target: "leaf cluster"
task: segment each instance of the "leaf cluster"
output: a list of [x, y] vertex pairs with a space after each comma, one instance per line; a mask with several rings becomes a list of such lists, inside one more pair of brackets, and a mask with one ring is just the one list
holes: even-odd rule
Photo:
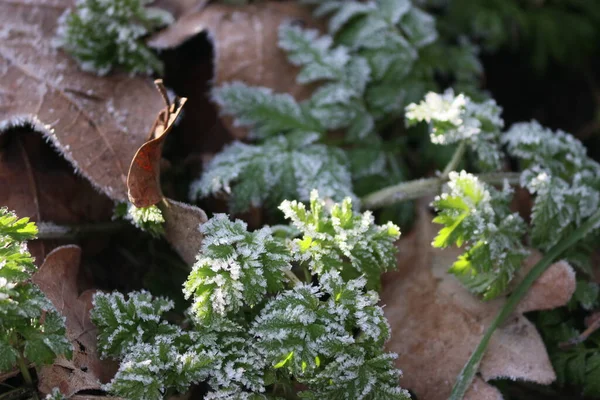
[[[536, 195], [533, 206], [531, 218], [531, 239], [534, 246], [543, 250], [547, 250], [565, 238], [598, 208], [600, 200], [600, 164], [588, 157], [582, 143], [571, 135], [559, 130], [555, 132], [542, 127], [539, 123], [533, 121], [528, 123], [519, 123], [512, 126], [503, 136], [502, 140], [511, 156], [519, 160], [523, 169], [521, 185]], [[577, 257], [572, 260], [578, 262]]]
[[300, 231], [302, 236], [293, 242], [297, 247], [296, 259], [308, 266], [313, 274], [320, 275], [332, 271], [340, 271], [346, 279], [365, 276], [370, 287], [378, 288], [380, 274], [396, 267], [396, 249], [393, 244], [401, 236], [399, 227], [390, 222], [382, 226], [376, 225], [370, 210], [360, 214], [353, 212], [352, 204], [349, 198], [328, 208], [315, 190], [311, 194], [309, 211], [303, 203], [296, 201], [284, 201], [280, 208], [292, 225]]
[[450, 272], [456, 275], [471, 292], [483, 295], [484, 299], [490, 299], [504, 292], [527, 254], [521, 243], [521, 238], [525, 231], [525, 223], [519, 215], [510, 211], [510, 191], [507, 185], [502, 193], [480, 182], [475, 176], [462, 171], [461, 173], [451, 172], [448, 192], [436, 197], [432, 204], [438, 213], [433, 222], [444, 225], [432, 243], [434, 247], [443, 248], [455, 245], [461, 247], [466, 244], [465, 251], [451, 267]]
[[27, 218], [18, 219], [16, 215], [5, 208], [0, 208], [0, 371], [8, 371], [15, 367], [18, 361], [28, 361], [40, 365], [51, 363], [59, 355], [71, 355], [71, 345], [65, 336], [65, 327], [63, 318], [38, 288], [30, 280], [32, 273], [36, 271], [33, 259], [26, 246], [26, 241], [34, 239], [37, 234], [37, 226]]
[[[153, 297], [148, 292], [133, 292], [126, 297], [118, 293], [95, 295], [92, 319], [99, 329], [98, 346], [103, 356], [121, 359], [120, 369], [105, 389], [116, 395], [132, 399], [159, 399], [167, 393], [184, 391], [193, 383], [207, 381], [212, 390], [206, 399], [261, 399], [296, 390], [293, 384], [302, 383], [307, 388], [299, 395], [306, 398], [323, 398], [406, 399], [409, 395], [397, 386], [400, 373], [393, 365], [395, 356], [384, 352], [383, 345], [391, 334], [376, 292], [366, 290], [367, 280], [364, 275], [355, 279], [344, 278], [346, 268], [359, 268], [361, 274], [377, 268], [389, 268], [395, 255], [393, 241], [400, 233], [394, 225], [376, 226], [370, 214], [359, 215], [353, 212], [350, 200], [327, 207], [314, 192], [309, 213], [296, 203], [286, 202], [282, 207], [305, 238], [298, 240], [275, 237], [268, 226], [250, 233], [242, 221], [231, 221], [223, 214], [216, 215], [202, 226], [203, 246], [184, 287], [184, 294], [193, 301], [186, 330], [164, 320], [174, 304], [166, 299]], [[301, 262], [321, 266], [313, 271], [318, 277], [318, 283], [300, 283], [297, 278], [289, 281], [291, 288], [284, 286], [292, 263]], [[310, 234], [314, 236], [314, 251], [304, 252], [299, 249]], [[359, 244], [359, 237], [368, 239]]]
[[[308, 202], [312, 188], [338, 202], [347, 196], [354, 197], [353, 180], [391, 176], [396, 163], [386, 159], [381, 152], [381, 139], [378, 134], [382, 127], [402, 114], [404, 105], [419, 98], [428, 90], [437, 87], [434, 77], [443, 56], [435, 44], [437, 34], [434, 18], [405, 0], [384, 0], [367, 2], [351, 1], [346, 2], [334, 1], [314, 2], [316, 16], [328, 18], [328, 34], [286, 23], [279, 28], [279, 46], [287, 53], [289, 61], [300, 68], [297, 83], [319, 85], [310, 98], [300, 103], [287, 93], [278, 94], [262, 87], [249, 87], [240, 82], [229, 83], [213, 90], [213, 97], [223, 114], [233, 116], [237, 125], [249, 128], [250, 136], [257, 143], [250, 145], [237, 142], [227, 147], [211, 161], [202, 178], [192, 183], [190, 194], [193, 199], [223, 192], [230, 196], [231, 211], [244, 211], [250, 207], [267, 205], [271, 210], [285, 198]], [[341, 130], [345, 133], [341, 143], [344, 150], [330, 144], [330, 135]], [[382, 185], [390, 183], [383, 179], [376, 179]]]
[[162, 64], [153, 52], [145, 45], [143, 38], [156, 29], [174, 22], [171, 14], [158, 8], [148, 7], [150, 0], [77, 0], [73, 11], [67, 11], [60, 19], [57, 34], [57, 40], [60, 45], [77, 60], [83, 70], [95, 72], [99, 75], [105, 75], [115, 67], [119, 67], [128, 72], [133, 73], [149, 74], [162, 70]]

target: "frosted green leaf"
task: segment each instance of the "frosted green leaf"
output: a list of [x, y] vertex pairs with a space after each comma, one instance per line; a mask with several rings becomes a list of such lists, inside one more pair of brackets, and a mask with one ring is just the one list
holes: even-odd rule
[[466, 244], [465, 251], [449, 270], [460, 279], [468, 289], [488, 299], [495, 297], [504, 291], [518, 269], [527, 253], [519, 241], [525, 230], [525, 224], [518, 214], [510, 212], [510, 191], [507, 185], [502, 193], [485, 185], [474, 176], [463, 171], [460, 173], [450, 172], [449, 192], [436, 197], [432, 205], [439, 212], [432, 222], [444, 225], [432, 243], [434, 247], [443, 248], [455, 245], [461, 247]]
[[500, 131], [504, 124], [500, 116], [501, 108], [492, 100], [488, 100], [482, 103], [477, 103], [462, 94], [455, 96], [453, 90], [449, 89], [443, 94], [429, 92], [419, 104], [412, 103], [406, 107], [406, 117], [407, 125], [411, 126], [419, 122], [424, 121], [430, 125], [430, 141], [435, 144], [446, 145], [464, 141], [477, 156], [481, 169], [492, 170], [500, 168], [502, 157], [499, 144], [500, 140]]
[[196, 351], [183, 348], [177, 342], [178, 336], [157, 336], [152, 343], [138, 343], [129, 348], [122, 361], [116, 374], [110, 383], [104, 385], [104, 389], [120, 397], [133, 400], [163, 400], [168, 388], [173, 388], [182, 393], [193, 383], [197, 383], [207, 379], [211, 370], [214, 366], [215, 353], [208, 351]]
[[174, 306], [173, 302], [163, 297], [153, 297], [147, 290], [138, 292], [129, 292], [127, 300], [120, 292], [108, 293], [97, 292], [93, 299], [94, 308], [90, 312], [91, 321], [99, 328], [98, 341], [99, 352], [102, 356], [117, 358], [126, 355], [131, 347], [139, 343], [150, 343], [156, 335], [172, 332], [173, 328], [162, 320], [162, 315], [171, 310]]
[[513, 125], [502, 137], [510, 155], [520, 160], [524, 169], [521, 178], [521, 184], [531, 193], [536, 195], [532, 211], [532, 229], [531, 236], [533, 245], [543, 250], [547, 250], [566, 237], [599, 207], [600, 201], [600, 164], [589, 158], [582, 143], [570, 135], [562, 131], [553, 132], [534, 121], [530, 123], [521, 123]]
[[411, 7], [402, 17], [399, 25], [408, 37], [408, 39], [415, 47], [420, 48], [432, 43], [437, 40], [438, 35], [435, 25], [435, 19], [429, 14], [415, 7]]
[[378, 10], [382, 17], [388, 21], [391, 25], [395, 25], [399, 22], [401, 17], [407, 13], [411, 9], [412, 5], [410, 0], [377, 0], [377, 6]]
[[253, 206], [280, 204], [285, 198], [293, 198], [308, 201], [312, 189], [317, 188], [331, 198], [340, 200], [346, 196], [353, 196], [351, 179], [345, 154], [339, 149], [313, 143], [317, 138], [317, 134], [281, 136], [271, 138], [261, 145], [249, 145], [237, 142], [227, 147], [211, 161], [201, 179], [193, 182], [190, 190], [191, 198], [202, 197], [221, 192], [230, 194], [230, 209], [234, 212], [244, 211]]
[[395, 268], [396, 263], [394, 242], [398, 239], [400, 232], [399, 228], [391, 223], [379, 226], [374, 223], [374, 218], [368, 210], [362, 214], [355, 213], [352, 208], [352, 202], [348, 197], [342, 203], [327, 207], [317, 191], [312, 191], [310, 202], [310, 207], [308, 211], [304, 204], [297, 201], [285, 201], [281, 204], [280, 208], [295, 227], [301, 231], [303, 236], [295, 240], [299, 250], [299, 261], [307, 263], [313, 273], [321, 275], [326, 272], [334, 270], [341, 270], [353, 277], [365, 275], [371, 287], [377, 287], [380, 273]]
[[323, 399], [340, 400], [355, 398], [358, 392], [361, 399], [370, 400], [386, 399], [393, 400], [410, 400], [410, 394], [398, 386], [398, 381], [402, 373], [395, 366], [396, 353], [382, 353], [369, 357], [363, 349], [355, 348], [353, 352], [341, 353], [308, 383], [311, 390], [299, 393], [301, 398], [315, 400]]
[[332, 47], [333, 39], [329, 36], [325, 35], [319, 37], [319, 31], [311, 29], [305, 29], [289, 24], [282, 24], [279, 29], [279, 39], [278, 43], [279, 47], [285, 50], [289, 59], [292, 64], [303, 67], [297, 77], [298, 83], [308, 83], [320, 80], [338, 80], [343, 78], [344, 72], [344, 68], [350, 58], [345, 47]]
[[184, 286], [185, 298], [193, 298], [192, 312], [199, 321], [209, 321], [214, 317], [223, 317], [228, 313], [237, 311], [244, 306], [254, 306], [263, 300], [267, 293], [273, 293], [282, 288], [285, 281], [284, 271], [291, 269], [291, 256], [285, 244], [272, 236], [270, 228], [266, 227], [254, 232], [248, 232], [246, 224], [242, 220], [230, 221], [225, 214], [218, 214], [200, 227], [204, 236], [201, 251]]
[[329, 31], [331, 34], [335, 34], [353, 18], [370, 13], [376, 9], [374, 2], [365, 3], [356, 1], [346, 1], [348, 2], [343, 2], [334, 15], [330, 17], [328, 25]]
[[250, 127], [251, 136], [257, 138], [264, 138], [279, 134], [293, 132], [322, 132], [322, 127], [304, 111], [290, 94], [274, 94], [270, 89], [261, 87], [250, 87], [240, 82], [226, 84], [214, 89], [212, 93], [214, 99], [221, 108], [221, 112], [226, 115], [231, 115], [235, 117], [235, 123], [239, 126]]
[[33, 258], [27, 249], [26, 240], [34, 239], [37, 233], [37, 227], [27, 218], [19, 219], [16, 215], [5, 208], [0, 208], [0, 372], [9, 371], [16, 367], [17, 359], [23, 356], [29, 361], [39, 366], [53, 362], [57, 355], [70, 356], [72, 346], [65, 336], [64, 320], [36, 285], [31, 283], [31, 276], [36, 270]]
[[158, 8], [146, 7], [152, 0], [76, 0], [73, 11], [68, 11], [60, 18], [57, 35], [59, 44], [77, 60], [83, 70], [95, 72], [100, 75], [105, 75], [115, 67], [120, 67], [131, 73], [150, 74], [154, 72], [161, 72], [163, 67], [161, 62], [156, 56], [145, 44], [143, 38], [153, 31], [174, 21], [173, 16], [167, 12]]
[[277, 369], [283, 368], [297, 377], [310, 374], [320, 367], [317, 359], [331, 357], [348, 345], [354, 343], [352, 335], [348, 332], [333, 311], [324, 306], [319, 299], [321, 295], [319, 288], [303, 284], [298, 284], [292, 289], [280, 293], [265, 306], [252, 325], [251, 334], [257, 337], [256, 345], [258, 349], [270, 365]]
[[136, 206], [131, 203], [119, 203], [115, 209], [114, 213], [116, 218], [122, 218], [131, 222], [135, 226], [143, 231], [148, 233], [154, 237], [158, 237], [164, 233], [164, 227], [163, 225], [165, 221], [161, 211], [155, 204], [148, 207], [137, 208]]

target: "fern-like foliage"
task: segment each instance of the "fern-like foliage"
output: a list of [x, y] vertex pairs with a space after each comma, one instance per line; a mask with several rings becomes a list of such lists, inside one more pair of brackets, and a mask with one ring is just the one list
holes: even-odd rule
[[371, 212], [367, 211], [362, 214], [358, 214], [353, 211], [351, 199], [347, 198], [340, 204], [327, 207], [324, 201], [320, 199], [317, 191], [313, 191], [310, 200], [310, 208], [308, 211], [304, 204], [297, 201], [284, 201], [280, 208], [295, 227], [302, 232], [302, 237], [294, 241], [298, 247], [297, 259], [308, 265], [312, 273], [320, 275], [333, 270], [342, 271], [346, 278], [364, 275], [368, 279], [370, 287], [378, 287], [379, 276], [383, 272], [395, 268], [396, 263], [394, 242], [400, 237], [400, 229], [390, 222], [382, 226], [375, 225]]
[[274, 293], [281, 289], [285, 280], [284, 271], [291, 269], [291, 255], [284, 242], [272, 237], [270, 228], [266, 227], [254, 232], [248, 232], [246, 224], [242, 220], [230, 221], [225, 214], [217, 214], [202, 226], [201, 230], [205, 236], [200, 254], [184, 286], [184, 292], [187, 298], [193, 297], [192, 310], [197, 318], [205, 321], [210, 320], [213, 316], [222, 317], [231, 312], [237, 312], [242, 306], [254, 306], [261, 301], [267, 293]]
[[500, 147], [500, 134], [504, 124], [500, 116], [501, 110], [494, 100], [488, 100], [482, 103], [475, 102], [463, 94], [456, 95], [450, 88], [442, 95], [431, 92], [426, 95], [424, 100], [417, 104], [413, 103], [406, 107], [406, 119], [409, 126], [424, 121], [430, 124], [430, 138], [432, 143], [443, 145], [453, 144], [464, 141], [477, 157], [480, 169], [489, 170], [499, 169], [502, 161]]
[[504, 135], [503, 140], [510, 155], [520, 160], [524, 169], [520, 183], [536, 196], [532, 212], [532, 224], [531, 237], [533, 245], [543, 250], [547, 250], [565, 238], [598, 208], [600, 200], [600, 164], [589, 158], [582, 143], [572, 136], [562, 131], [553, 132], [544, 128], [536, 122], [514, 124]]
[[287, 136], [279, 136], [266, 140], [262, 145], [252, 145], [236, 142], [227, 147], [212, 160], [202, 178], [192, 184], [191, 193], [192, 198], [207, 196], [212, 193], [224, 192], [230, 194], [229, 206], [232, 212], [246, 211], [250, 206], [260, 206], [265, 203], [271, 206], [279, 205], [285, 198], [293, 198], [308, 201], [312, 189], [316, 188], [335, 200], [341, 200], [348, 195], [354, 197], [347, 159], [344, 153], [339, 149], [315, 143], [318, 137], [315, 133], [298, 133]]
[[408, 398], [408, 394], [398, 387], [397, 383], [400, 372], [393, 366], [394, 355], [382, 353], [382, 345], [389, 336], [389, 327], [381, 309], [377, 305], [378, 297], [375, 292], [362, 293], [367, 280], [362, 279], [345, 282], [336, 270], [320, 275], [321, 287], [302, 284], [282, 293], [268, 303], [252, 324], [252, 334], [257, 337], [256, 346], [267, 362], [276, 369], [285, 369], [299, 381], [308, 384], [309, 390], [301, 395], [307, 398], [353, 398], [376, 399], [380, 398], [399, 399]]
[[16, 215], [5, 208], [0, 208], [0, 371], [8, 371], [15, 367], [19, 359], [41, 365], [50, 363], [59, 355], [71, 355], [71, 343], [66, 339], [64, 319], [36, 286], [29, 281], [35, 269], [34, 261], [26, 246], [26, 241], [34, 239], [37, 234], [37, 226], [27, 218], [18, 219]]
[[[297, 203], [283, 203], [297, 227], [306, 237], [313, 234], [315, 251], [306, 253], [300, 249], [301, 243], [289, 238], [288, 229], [278, 228], [284, 237], [275, 236], [268, 227], [249, 233], [245, 224], [218, 213], [201, 227], [204, 239], [201, 251], [184, 287], [185, 295], [193, 299], [190, 319], [185, 330], [164, 320], [164, 314], [173, 308], [172, 302], [145, 292], [132, 292], [126, 297], [118, 293], [95, 295], [91, 316], [99, 331], [98, 343], [101, 355], [121, 360], [119, 371], [105, 389], [113, 394], [130, 399], [160, 399], [169, 393], [183, 392], [193, 383], [205, 381], [211, 390], [206, 399], [274, 399], [282, 393], [289, 395], [297, 391], [296, 383], [302, 383], [305, 390], [298, 395], [305, 398], [360, 399], [406, 399], [409, 395], [397, 385], [400, 374], [394, 364], [395, 355], [384, 352], [384, 343], [390, 338], [390, 330], [376, 292], [367, 290], [367, 278], [348, 279], [343, 276], [391, 267], [394, 256], [393, 242], [400, 234], [394, 225], [377, 226], [369, 213], [361, 215], [352, 211], [350, 199], [330, 207], [313, 192], [310, 213]], [[291, 262], [318, 258], [322, 255], [317, 283], [302, 283], [291, 277]], [[285, 281], [293, 287], [286, 290]], [[327, 257], [332, 265], [325, 265]]]
[[139, 343], [146, 343], [153, 337], [160, 334], [165, 335], [173, 332], [173, 327], [161, 320], [161, 315], [171, 310], [174, 306], [173, 302], [167, 299], [153, 297], [148, 291], [130, 292], [127, 299], [120, 293], [107, 294], [99, 292], [94, 295], [94, 307], [90, 314], [92, 322], [99, 328], [98, 341], [98, 349], [103, 356], [117, 358], [127, 353], [131, 347]]
[[503, 292], [518, 269], [527, 253], [521, 244], [520, 239], [525, 231], [525, 223], [518, 214], [510, 212], [510, 192], [507, 185], [502, 193], [485, 185], [474, 176], [463, 171], [460, 173], [450, 172], [449, 192], [435, 198], [433, 205], [439, 214], [432, 221], [444, 225], [432, 243], [434, 247], [443, 248], [454, 245], [461, 246], [466, 245], [466, 252], [460, 256], [450, 269], [469, 289], [487, 299], [495, 297]]
[[[231, 211], [243, 211], [253, 206], [266, 206], [271, 210], [286, 198], [308, 202], [310, 190], [315, 189], [337, 202], [347, 196], [354, 197], [353, 180], [376, 177], [377, 189], [400, 176], [393, 171], [397, 163], [373, 155], [363, 158], [365, 148], [381, 142], [377, 132], [402, 114], [405, 104], [421, 97], [427, 91], [438, 87], [434, 75], [442, 69], [451, 75], [460, 70], [466, 81], [476, 82], [476, 74], [466, 77], [471, 69], [467, 64], [479, 64], [470, 46], [435, 45], [437, 34], [434, 18], [413, 5], [409, 0], [384, 1], [307, 1], [314, 6], [317, 17], [329, 17], [328, 34], [286, 23], [280, 25], [278, 42], [292, 64], [299, 66], [298, 83], [319, 85], [308, 100], [299, 102], [287, 93], [276, 94], [266, 88], [246, 86], [238, 81], [213, 89], [213, 97], [223, 114], [233, 116], [236, 124], [249, 128], [250, 138], [259, 141], [254, 145], [235, 144], [228, 147], [211, 162], [202, 178], [192, 183], [191, 195], [193, 199], [223, 192], [230, 195]], [[327, 143], [328, 134], [344, 130], [343, 143], [350, 148], [344, 153]], [[468, 52], [471, 58], [467, 61], [449, 62], [456, 56], [462, 59]]]
[[112, 68], [119, 67], [128, 72], [147, 74], [162, 71], [162, 64], [153, 52], [145, 45], [143, 38], [155, 30], [173, 22], [172, 14], [158, 8], [147, 7], [151, 0], [77, 0], [73, 11], [68, 11], [61, 17], [57, 34], [59, 44], [78, 61], [83, 70], [95, 72], [100, 75], [106, 75]]

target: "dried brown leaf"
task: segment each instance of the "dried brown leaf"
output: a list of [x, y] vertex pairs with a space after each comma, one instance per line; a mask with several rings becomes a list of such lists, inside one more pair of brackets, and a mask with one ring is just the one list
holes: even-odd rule
[[[437, 230], [432, 225], [426, 211], [422, 210], [416, 230], [400, 241], [398, 271], [383, 275], [382, 303], [386, 304], [384, 310], [392, 329], [392, 338], [387, 346], [389, 350], [399, 353], [397, 364], [404, 372], [402, 385], [411, 390], [420, 398], [431, 400], [440, 400], [448, 398], [455, 379], [505, 300], [501, 299], [483, 302], [469, 293], [447, 270], [460, 253], [459, 249], [434, 250], [430, 244]], [[520, 310], [507, 320], [494, 334], [480, 367], [481, 380], [476, 380], [465, 398], [474, 400], [501, 399], [498, 391], [483, 381], [503, 377], [548, 384], [556, 378], [542, 340], [535, 327], [520, 312], [536, 309], [546, 309], [566, 304], [575, 289], [575, 281], [572, 269], [565, 262], [559, 262], [550, 267], [530, 291]], [[562, 281], [555, 281], [558, 276]]]
[[126, 182], [127, 167], [134, 153], [144, 141], [156, 111], [161, 108], [161, 99], [149, 80], [122, 74], [101, 77], [81, 71], [71, 58], [52, 44], [59, 16], [73, 4], [73, 0], [40, 0], [24, 1], [0, 0], [0, 126], [0, 132], [10, 127], [30, 124], [45, 135], [74, 167], [99, 189], [110, 197], [122, 201], [127, 199]]
[[80, 294], [77, 282], [81, 257], [81, 249], [73, 244], [56, 248], [47, 256], [42, 265], [32, 278], [56, 308], [66, 319], [66, 329], [67, 337], [73, 345], [73, 360], [68, 360], [62, 357], [57, 358], [53, 365], [42, 367], [39, 373], [39, 384], [38, 389], [43, 393], [50, 393], [53, 387], [58, 387], [64, 395], [69, 396], [83, 390], [99, 390], [102, 383], [108, 382], [114, 374], [118, 366], [112, 361], [100, 360], [97, 354], [97, 330], [89, 317], [89, 312], [92, 307], [92, 298], [94, 291], [89, 290]]
[[200, 231], [200, 225], [207, 221], [207, 216], [203, 210], [192, 205], [165, 198], [159, 205], [165, 219], [165, 237], [186, 263], [190, 265], [194, 263], [200, 248], [203, 237]]
[[[43, 221], [66, 225], [70, 224], [93, 223], [109, 220], [112, 214], [113, 202], [105, 196], [97, 192], [87, 180], [75, 174], [71, 165], [56, 153], [40, 134], [27, 127], [0, 132], [0, 205], [5, 206], [14, 211], [20, 216], [27, 216], [38, 222]], [[37, 240], [28, 244], [39, 265], [43, 261], [47, 253], [62, 242], [55, 240]]]
[[156, 84], [164, 97], [166, 105], [159, 113], [150, 132], [149, 138], [138, 150], [134, 156], [129, 169], [127, 181], [129, 200], [137, 207], [147, 207], [155, 204], [162, 200], [163, 196], [160, 184], [160, 164], [163, 144], [167, 136], [181, 112], [187, 99], [185, 98], [175, 98], [174, 102], [170, 105], [167, 95], [166, 90], [159, 79]]
[[[270, 88], [277, 92], [287, 92], [299, 100], [304, 100], [312, 94], [313, 87], [296, 83], [298, 68], [288, 62], [285, 54], [278, 46], [278, 28], [281, 23], [288, 20], [297, 21], [305, 27], [319, 27], [319, 23], [313, 18], [309, 9], [295, 2], [278, 2], [268, 1], [247, 5], [242, 7], [216, 3], [210, 4], [201, 11], [185, 15], [170, 27], [151, 38], [149, 44], [156, 48], [163, 49], [176, 47], [192, 37], [202, 32], [206, 32], [213, 43], [215, 56], [214, 65], [214, 86], [218, 86], [225, 82], [240, 81], [252, 86], [262, 86]], [[224, 122], [235, 137], [241, 138], [246, 136], [248, 130], [233, 126], [231, 118], [225, 118]]]

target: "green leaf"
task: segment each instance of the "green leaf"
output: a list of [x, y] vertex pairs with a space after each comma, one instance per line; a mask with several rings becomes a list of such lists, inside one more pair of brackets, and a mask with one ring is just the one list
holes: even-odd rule
[[162, 72], [163, 66], [161, 62], [153, 52], [146, 46], [144, 39], [153, 31], [174, 21], [173, 16], [168, 12], [159, 8], [147, 7], [149, 0], [113, 0], [109, 2], [101, 2], [94, 0], [81, 0], [76, 3], [74, 8], [61, 17], [57, 34], [58, 44], [74, 57], [79, 63], [83, 70], [95, 72], [100, 75], [105, 75], [115, 67], [121, 67], [126, 71], [134, 74], [139, 73], [148, 75], [154, 72]]
[[310, 191], [315, 188], [334, 199], [340, 200], [346, 196], [353, 196], [351, 180], [345, 155], [341, 150], [314, 143], [317, 135], [293, 135], [276, 137], [266, 141], [264, 145], [256, 146], [236, 142], [228, 147], [213, 159], [201, 179], [192, 183], [191, 197], [203, 197], [221, 192], [230, 193], [230, 207], [232, 212], [244, 211], [264, 204], [271, 205], [280, 204], [285, 198], [309, 199]]
[[442, 248], [455, 245], [460, 247], [466, 244], [466, 250], [451, 267], [449, 271], [457, 276], [470, 291], [482, 295], [486, 299], [491, 299], [504, 292], [527, 253], [519, 240], [525, 229], [524, 221], [516, 214], [511, 214], [509, 204], [508, 189], [501, 193], [487, 187], [474, 176], [463, 171], [460, 173], [450, 172], [449, 192], [437, 197], [432, 204], [439, 213], [432, 222], [444, 225], [432, 243], [434, 247]]
[[329, 36], [319, 36], [318, 30], [305, 29], [289, 24], [282, 24], [279, 28], [279, 47], [285, 50], [289, 59], [292, 64], [303, 67], [297, 77], [298, 83], [308, 83], [323, 80], [339, 80], [343, 78], [344, 74], [344, 68], [349, 60], [349, 56], [345, 47], [332, 47], [333, 39]]
[[299, 104], [288, 94], [274, 94], [270, 89], [259, 87], [250, 87], [240, 82], [230, 83], [213, 90], [213, 97], [225, 115], [233, 115], [237, 125], [251, 127], [251, 135], [256, 138], [265, 138], [282, 133], [297, 132], [309, 133], [314, 132], [321, 132], [322, 128], [316, 121], [303, 111]]
[[248, 232], [246, 224], [238, 219], [232, 223], [225, 214], [217, 214], [201, 227], [204, 238], [199, 256], [184, 286], [184, 293], [187, 298], [193, 297], [192, 310], [199, 321], [209, 321], [215, 313], [217, 317], [224, 317], [227, 313], [236, 312], [243, 306], [254, 306], [263, 300], [267, 292], [274, 293], [281, 289], [286, 279], [283, 271], [290, 270], [291, 254], [282, 241], [273, 237], [270, 228], [266, 227], [254, 232]]
[[348, 198], [341, 203], [326, 207], [324, 201], [320, 199], [318, 191], [312, 191], [309, 211], [305, 205], [296, 201], [285, 201], [281, 204], [280, 208], [295, 227], [303, 233], [303, 237], [295, 240], [300, 247], [299, 260], [307, 263], [313, 273], [322, 274], [328, 271], [337, 270], [342, 271], [352, 277], [363, 275], [367, 277], [370, 287], [377, 287], [380, 274], [384, 271], [394, 269], [396, 264], [394, 241], [398, 239], [400, 232], [399, 228], [391, 223], [381, 226], [375, 225], [373, 215], [368, 211], [362, 214], [355, 213], [352, 208], [352, 201]]

